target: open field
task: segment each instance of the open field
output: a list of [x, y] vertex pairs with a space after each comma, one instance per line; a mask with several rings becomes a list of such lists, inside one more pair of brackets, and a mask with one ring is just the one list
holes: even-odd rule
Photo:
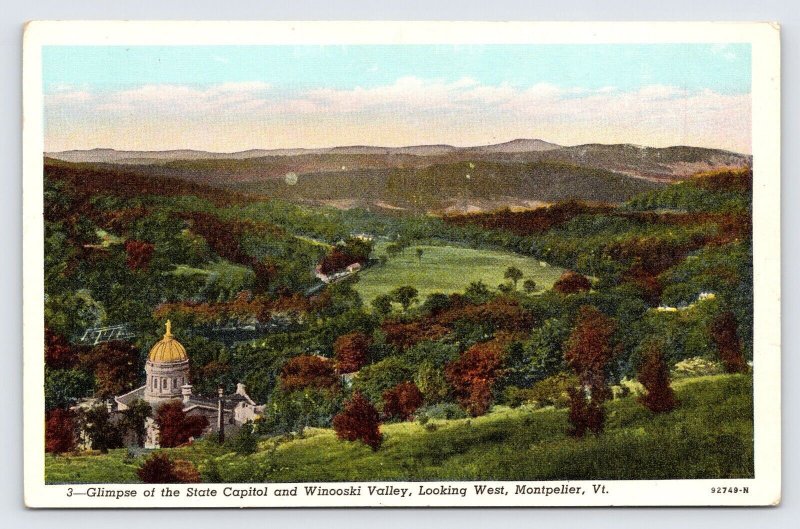
[[[523, 272], [524, 276], [517, 286], [521, 289], [523, 280], [532, 279], [537, 283], [537, 291], [548, 290], [565, 270], [549, 265], [543, 266], [537, 260], [509, 252], [445, 246], [422, 245], [408, 247], [399, 255], [389, 258], [386, 264], [372, 267], [359, 274], [360, 279], [355, 287], [367, 305], [376, 297], [400, 286], [408, 285], [418, 289], [420, 302], [434, 292], [446, 293], [461, 292], [472, 282], [482, 281], [491, 289], [506, 281], [503, 276], [508, 267], [515, 266]], [[372, 256], [386, 256], [386, 242], [378, 242]], [[423, 249], [422, 260], [417, 260], [416, 248]]]
[[[525, 480], [743, 478], [753, 477], [752, 377], [748, 375], [718, 375], [681, 380], [673, 384], [681, 404], [672, 412], [655, 416], [630, 396], [608, 403], [605, 433], [579, 440], [566, 436], [567, 410], [494, 407], [491, 413], [475, 419], [435, 420], [424, 427], [415, 422], [383, 425], [384, 445], [376, 452], [359, 442], [340, 442], [330, 429], [308, 429], [302, 438], [291, 440], [263, 440], [257, 453], [248, 457], [226, 452], [225, 448], [210, 442], [199, 442], [187, 447], [166, 450], [174, 457], [192, 460], [206, 476], [212, 466], [219, 480], [230, 482], [278, 482], [416, 480]], [[46, 482], [134, 482], [142, 457], [125, 459], [125, 449], [101, 455], [46, 457]]]

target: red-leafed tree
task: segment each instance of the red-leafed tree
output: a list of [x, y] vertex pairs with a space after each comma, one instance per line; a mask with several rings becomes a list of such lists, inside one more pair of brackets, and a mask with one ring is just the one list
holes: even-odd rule
[[572, 271], [565, 271], [553, 285], [553, 290], [562, 294], [569, 294], [588, 291], [591, 289], [591, 284], [587, 277]]
[[604, 417], [603, 404], [610, 394], [607, 384], [607, 367], [614, 354], [613, 338], [616, 326], [613, 320], [591, 305], [580, 306], [578, 317], [574, 328], [566, 343], [565, 360], [579, 378], [580, 387], [570, 394], [571, 408], [570, 417], [572, 426], [570, 430], [571, 435], [582, 438], [587, 428], [594, 433], [599, 433], [603, 430]]
[[723, 364], [724, 368], [727, 373], [739, 373], [746, 372], [748, 368], [746, 361], [742, 353], [741, 343], [737, 333], [738, 325], [735, 316], [732, 312], [724, 312], [716, 317], [711, 325], [711, 335], [713, 340], [716, 345], [719, 357]]
[[645, 346], [644, 360], [639, 370], [638, 377], [639, 382], [644, 386], [646, 393], [639, 398], [640, 402], [653, 412], [658, 413], [670, 411], [675, 408], [676, 404], [675, 396], [669, 382], [669, 371], [661, 349], [657, 343], [650, 343]]
[[336, 365], [336, 370], [340, 373], [351, 373], [357, 371], [367, 363], [368, 359], [369, 348], [372, 342], [371, 337], [361, 332], [354, 332], [340, 336], [334, 343], [334, 349]]
[[148, 267], [154, 252], [155, 248], [153, 244], [144, 241], [134, 240], [131, 239], [125, 242], [126, 260], [126, 264], [130, 270], [146, 270]]
[[126, 342], [114, 341], [100, 344], [81, 356], [81, 362], [84, 368], [91, 370], [95, 374], [96, 383], [95, 396], [101, 398], [109, 398], [129, 391], [135, 388], [138, 382], [141, 371], [139, 353], [135, 346]]
[[205, 416], [189, 415], [183, 411], [183, 402], [175, 400], [163, 404], [157, 409], [155, 420], [159, 428], [160, 441], [159, 442], [162, 447], [176, 447], [187, 443], [193, 438], [200, 436], [209, 424], [208, 420]]
[[75, 425], [72, 414], [68, 409], [57, 408], [48, 413], [45, 426], [45, 451], [51, 453], [59, 453], [70, 452], [74, 450], [76, 446], [75, 437]]
[[281, 372], [280, 379], [281, 388], [285, 391], [291, 391], [308, 388], [325, 389], [332, 389], [338, 387], [340, 383], [339, 377], [337, 376], [332, 362], [324, 357], [309, 355], [302, 355], [290, 359], [284, 366]]
[[76, 366], [79, 360], [80, 355], [88, 349], [84, 346], [75, 346], [69, 343], [64, 337], [53, 332], [49, 328], [45, 328], [45, 363], [47, 367], [55, 369], [70, 369]]
[[415, 383], [407, 381], [383, 392], [382, 399], [384, 404], [383, 409], [384, 414], [387, 418], [405, 421], [409, 420], [417, 409], [423, 404], [423, 395]]
[[478, 416], [487, 412], [492, 402], [492, 389], [495, 381], [501, 373], [503, 353], [500, 343], [495, 341], [476, 344], [462, 354], [459, 359], [447, 365], [445, 369], [445, 377], [452, 387], [455, 395], [463, 408], [473, 416]]
[[350, 441], [360, 440], [376, 451], [382, 443], [382, 435], [380, 431], [380, 418], [377, 410], [360, 392], [356, 392], [345, 404], [343, 411], [334, 417], [333, 426], [338, 438]]

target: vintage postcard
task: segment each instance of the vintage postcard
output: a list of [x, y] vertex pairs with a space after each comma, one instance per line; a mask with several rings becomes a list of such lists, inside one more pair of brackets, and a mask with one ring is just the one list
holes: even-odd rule
[[24, 335], [25, 501], [30, 507], [306, 507], [775, 505], [780, 501], [780, 29], [769, 23], [293, 22], [30, 22], [24, 36]]

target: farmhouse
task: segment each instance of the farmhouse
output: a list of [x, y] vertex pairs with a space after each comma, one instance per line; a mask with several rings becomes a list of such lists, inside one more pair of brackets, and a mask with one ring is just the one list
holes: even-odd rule
[[[171, 323], [168, 319], [164, 337], [151, 348], [145, 365], [146, 379], [145, 385], [125, 394], [114, 397], [117, 412], [125, 411], [134, 401], [141, 399], [149, 403], [154, 411], [164, 403], [179, 399], [183, 402], [183, 411], [190, 415], [202, 415], [206, 417], [210, 425], [207, 432], [223, 433], [237, 430], [248, 421], [252, 421], [263, 412], [264, 406], [257, 405], [248, 395], [244, 384], [238, 384], [234, 393], [226, 395], [220, 387], [216, 396], [206, 397], [193, 394], [190, 382], [189, 359], [185, 347], [171, 334]], [[158, 426], [152, 418], [147, 418], [145, 448], [157, 448], [159, 444]]]

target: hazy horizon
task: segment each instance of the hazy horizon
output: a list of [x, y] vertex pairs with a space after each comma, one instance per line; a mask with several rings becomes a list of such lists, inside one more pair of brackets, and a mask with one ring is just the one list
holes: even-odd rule
[[261, 149], [325, 148], [357, 145], [391, 147], [426, 145], [480, 146], [507, 142], [520, 138], [539, 138], [564, 146], [592, 143], [644, 145], [650, 147], [688, 145], [751, 154], [751, 46], [742, 44], [617, 44], [613, 45], [323, 46], [50, 46], [43, 49], [45, 152], [107, 148], [118, 150], [151, 151], [187, 149], [222, 153]]

